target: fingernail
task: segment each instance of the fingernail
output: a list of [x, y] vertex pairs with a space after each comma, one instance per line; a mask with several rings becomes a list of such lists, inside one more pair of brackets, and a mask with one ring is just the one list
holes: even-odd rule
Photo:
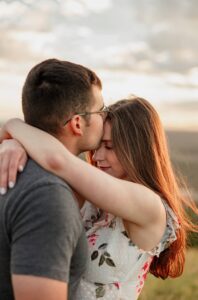
[[19, 167], [19, 171], [22, 172], [23, 172], [24, 168], [21, 164]]
[[8, 185], [9, 185], [9, 188], [13, 188], [15, 185], [16, 184], [12, 181], [10, 181]]
[[1, 195], [5, 195], [7, 191], [7, 189], [2, 187], [1, 189], [0, 187], [0, 193]]

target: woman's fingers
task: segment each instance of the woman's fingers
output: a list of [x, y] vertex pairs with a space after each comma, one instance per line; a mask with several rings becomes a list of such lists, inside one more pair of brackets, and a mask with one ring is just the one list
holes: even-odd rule
[[8, 176], [9, 160], [9, 155], [5, 153], [4, 154], [2, 158], [2, 154], [1, 152], [0, 167], [0, 194], [3, 195], [6, 193], [8, 185]]
[[3, 142], [0, 146], [0, 192], [1, 194], [5, 194], [7, 190], [8, 187], [13, 188], [16, 182], [17, 174], [18, 171], [23, 171], [23, 169], [27, 161], [27, 155], [24, 149], [17, 141], [13, 140], [8, 140]]
[[26, 165], [28, 158], [28, 156], [26, 152], [25, 151], [22, 153], [22, 157], [21, 155], [18, 166], [18, 171], [21, 172], [23, 171]]
[[19, 168], [20, 162], [21, 153], [19, 152], [15, 152], [15, 154], [14, 152], [10, 158], [8, 169], [7, 172], [8, 170], [8, 186], [9, 188], [13, 188], [16, 182], [17, 174]]

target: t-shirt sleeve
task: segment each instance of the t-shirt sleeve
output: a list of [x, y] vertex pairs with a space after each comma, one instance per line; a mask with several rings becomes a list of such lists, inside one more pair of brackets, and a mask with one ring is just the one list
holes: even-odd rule
[[69, 275], [71, 258], [79, 238], [82, 228], [79, 212], [76, 204], [71, 192], [64, 186], [56, 184], [42, 185], [30, 190], [20, 197], [16, 207], [12, 213], [11, 224], [12, 231], [11, 236], [11, 272], [14, 274], [30, 275], [49, 278], [65, 282], [69, 282]]

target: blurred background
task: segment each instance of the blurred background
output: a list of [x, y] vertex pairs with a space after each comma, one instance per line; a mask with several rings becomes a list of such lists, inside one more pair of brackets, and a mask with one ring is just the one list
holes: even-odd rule
[[[198, 56], [198, 41], [197, 37], [198, 19], [198, 0], [58, 0], [9, 0], [5, 1], [0, 0], [0, 123], [13, 116], [22, 116], [21, 107], [21, 90], [27, 73], [34, 65], [43, 60], [54, 57], [86, 65], [96, 71], [103, 82], [103, 94], [107, 105], [130, 94], [135, 94], [146, 98], [155, 106], [159, 113], [166, 130], [172, 159], [176, 169], [181, 173], [189, 185], [193, 197], [198, 201]], [[189, 250], [186, 271], [180, 279], [165, 281], [150, 278], [141, 299], [192, 300], [198, 299], [198, 266], [194, 261], [198, 253], [195, 246]], [[198, 244], [197, 236], [194, 237], [192, 245]]]

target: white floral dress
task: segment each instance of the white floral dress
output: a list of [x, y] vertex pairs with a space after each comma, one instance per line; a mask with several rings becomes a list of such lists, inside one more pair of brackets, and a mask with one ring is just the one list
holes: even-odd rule
[[160, 253], [169, 246], [172, 242], [176, 240], [176, 231], [179, 226], [176, 216], [167, 204], [163, 200], [167, 214], [167, 225], [163, 236], [159, 244], [151, 251], [144, 251], [138, 248], [128, 237], [121, 218], [113, 216], [98, 209], [88, 202], [86, 202], [82, 209], [82, 214], [87, 236], [89, 247], [88, 265], [84, 276], [81, 280], [77, 295], [76, 300], [92, 300], [96, 299], [107, 300], [133, 300], [137, 299], [142, 289], [152, 260], [155, 255], [159, 256]]

